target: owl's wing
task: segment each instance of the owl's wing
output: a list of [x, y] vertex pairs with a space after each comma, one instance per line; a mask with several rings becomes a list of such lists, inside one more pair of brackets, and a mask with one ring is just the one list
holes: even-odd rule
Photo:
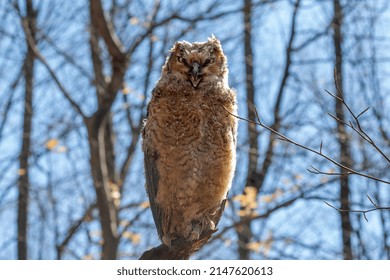
[[227, 198], [228, 194], [227, 194], [225, 199], [223, 200], [222, 201], [220, 207], [216, 212], [214, 215], [214, 217], [212, 219], [215, 225], [216, 226], [217, 226], [219, 222], [224, 211], [227, 200]]
[[147, 112], [142, 131], [143, 144], [144, 158], [144, 164], [146, 183], [146, 190], [149, 198], [150, 206], [157, 231], [160, 239], [162, 238], [163, 234], [162, 226], [163, 222], [162, 220], [163, 214], [161, 207], [157, 204], [156, 199], [158, 191], [159, 177], [159, 172], [157, 166], [157, 160], [159, 156], [159, 153], [147, 145], [144, 144], [148, 142], [147, 129], [147, 120], [149, 119], [150, 107], [154, 96], [158, 96], [159, 92], [155, 87], [152, 92], [152, 99], [147, 106]]
[[158, 190], [159, 174], [156, 163], [158, 156], [157, 152], [144, 151], [144, 156], [145, 175], [146, 181], [146, 189], [149, 197], [150, 207], [151, 208], [153, 217], [159, 237], [162, 238], [162, 210], [156, 202], [156, 198]]

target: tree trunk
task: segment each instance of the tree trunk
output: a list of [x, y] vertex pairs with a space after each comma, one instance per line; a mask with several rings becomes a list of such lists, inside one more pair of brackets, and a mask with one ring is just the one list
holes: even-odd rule
[[[18, 259], [23, 260], [27, 260], [27, 238], [28, 216], [29, 189], [30, 185], [29, 180], [29, 162], [30, 152], [31, 134], [32, 126], [33, 106], [32, 102], [33, 96], [34, 63], [35, 57], [34, 52], [28, 44], [24, 67], [25, 87], [24, 108], [22, 145], [19, 160], [19, 171], [18, 190], [19, 194], [18, 199], [17, 227], [18, 235]], [[35, 38], [35, 21], [36, 17], [31, 0], [26, 0], [26, 9], [27, 13], [26, 17], [31, 31], [31, 35]]]
[[[264, 183], [269, 170], [272, 164], [274, 156], [274, 143], [276, 140], [276, 135], [273, 133], [270, 134], [263, 161], [260, 168], [257, 167], [259, 154], [258, 151], [258, 136], [255, 124], [248, 122], [249, 147], [248, 158], [248, 170], [245, 187], [254, 187], [257, 196]], [[248, 119], [256, 121], [256, 114], [253, 108], [255, 104], [254, 74], [253, 67], [253, 53], [251, 45], [252, 40], [251, 31], [252, 4], [251, 0], [244, 0], [244, 21], [245, 27], [244, 42], [246, 73], [247, 101]], [[281, 126], [280, 109], [288, 79], [290, 75], [291, 61], [291, 57], [293, 52], [292, 45], [295, 37], [296, 21], [300, 4], [300, 0], [296, 0], [294, 6], [293, 14], [291, 24], [290, 36], [286, 50], [286, 61], [282, 79], [277, 93], [277, 97], [274, 109], [274, 123], [271, 127], [277, 131]], [[242, 222], [237, 231], [239, 242], [239, 247], [238, 251], [240, 259], [249, 259], [250, 250], [247, 248], [252, 236], [250, 216], [254, 213], [251, 211], [246, 211], [246, 215], [242, 217]]]
[[[339, 0], [334, 0], [334, 14], [333, 27], [334, 35], [335, 61], [336, 76], [335, 79], [340, 91], [337, 91], [337, 96], [342, 99], [343, 81], [343, 72], [342, 68], [343, 64], [342, 43], [343, 39], [342, 31], [343, 11]], [[340, 102], [336, 101], [335, 105], [336, 117], [341, 121], [337, 121], [337, 129], [340, 152], [339, 151], [340, 162], [342, 165], [349, 166], [353, 165], [350, 153], [350, 141], [344, 124], [345, 118], [343, 104]], [[350, 213], [346, 211], [340, 211], [342, 236], [343, 248], [343, 255], [344, 259], [353, 259], [351, 241], [352, 227], [350, 217]], [[350, 191], [349, 186], [349, 180], [348, 175], [340, 175], [340, 209], [350, 209], [350, 200], [349, 195]], [[345, 173], [347, 170], [340, 170], [341, 173]]]
[[[90, 34], [90, 45], [96, 85], [96, 92], [98, 104], [98, 110], [90, 117], [85, 119], [86, 126], [88, 127], [88, 135], [90, 151], [90, 162], [99, 212], [103, 240], [102, 251], [102, 259], [116, 259], [120, 237], [118, 231], [118, 213], [121, 183], [118, 178], [118, 172], [116, 171], [111, 112], [111, 108], [116, 98], [118, 92], [123, 85], [124, 76], [128, 67], [129, 57], [123, 50], [123, 46], [116, 34], [110, 19], [105, 16], [101, 0], [90, 0], [91, 33]], [[101, 57], [101, 51], [99, 47], [99, 39], [103, 40], [111, 59], [111, 75], [108, 83], [104, 80], [103, 67]]]
[[102, 259], [111, 260], [116, 259], [119, 241], [118, 230], [118, 210], [113, 195], [113, 187], [115, 186], [116, 182], [110, 180], [110, 169], [107, 163], [107, 154], [112, 154], [105, 149], [111, 145], [106, 145], [107, 137], [106, 129], [107, 117], [100, 121], [95, 113], [92, 117], [87, 119], [86, 123], [88, 130], [88, 135], [90, 151], [90, 164], [97, 200], [97, 206], [99, 213], [103, 241], [102, 248]]
[[[256, 117], [254, 109], [255, 101], [255, 93], [253, 77], [254, 77], [253, 62], [253, 52], [251, 44], [252, 40], [251, 34], [252, 0], [244, 0], [244, 44], [245, 66], [246, 93], [247, 97], [247, 103], [248, 119], [255, 121]], [[248, 171], [245, 186], [256, 186], [258, 153], [257, 125], [253, 123], [247, 122], [248, 130], [249, 151], [248, 154]], [[239, 258], [243, 260], [248, 260], [250, 257], [250, 252], [247, 245], [250, 241], [252, 236], [251, 227], [251, 223], [248, 221], [241, 225], [237, 230], [238, 240], [238, 250]]]

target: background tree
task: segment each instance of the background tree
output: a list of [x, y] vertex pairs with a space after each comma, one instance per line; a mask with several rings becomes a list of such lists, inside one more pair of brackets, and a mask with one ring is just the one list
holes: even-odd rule
[[[342, 48], [343, 36], [342, 32], [343, 16], [343, 9], [339, 0], [334, 0], [333, 4], [334, 8], [333, 35], [334, 40], [335, 56], [336, 82], [341, 91], [343, 90], [343, 55]], [[350, 143], [349, 137], [346, 131], [344, 109], [342, 102], [335, 102], [335, 106], [336, 118], [341, 121], [337, 121], [337, 131], [339, 144], [340, 162], [343, 165], [348, 166], [352, 166], [352, 161]], [[352, 229], [349, 212], [340, 212], [342, 233], [343, 251], [344, 259], [353, 259], [351, 239]], [[343, 175], [347, 171], [341, 168], [340, 173], [340, 204], [342, 209], [350, 209], [350, 203], [349, 196], [350, 194], [350, 188], [348, 175]], [[342, 98], [339, 91], [337, 91], [337, 97]]]
[[[17, 222], [18, 228], [18, 259], [27, 259], [27, 226], [28, 212], [29, 190], [29, 164], [31, 139], [33, 108], [32, 100], [33, 100], [34, 65], [35, 59], [35, 55], [33, 49], [28, 46], [27, 35], [26, 37], [27, 52], [23, 67], [25, 85], [24, 108], [23, 124], [22, 145], [19, 160], [19, 175], [18, 190], [19, 194], [18, 201], [18, 218]], [[35, 30], [36, 15], [30, 0], [26, 0], [25, 4], [26, 6], [26, 16], [22, 20], [22, 24], [28, 26], [30, 30]], [[29, 35], [33, 38], [35, 38], [35, 33], [34, 31]]]
[[[213, 33], [221, 40], [229, 61], [230, 83], [238, 92], [239, 116], [264, 124], [299, 143], [318, 152], [313, 153], [281, 140], [279, 136], [257, 125], [242, 120], [239, 125], [237, 169], [229, 200], [217, 232], [193, 258], [260, 259], [386, 259], [390, 257], [388, 203], [390, 195], [388, 188], [389, 118], [388, 73], [388, 1], [293, 1], [287, 0], [199, 1], [49, 1], [9, 0], [0, 2], [0, 189], [0, 220], [9, 227], [0, 229], [0, 258], [57, 259], [137, 259], [146, 251], [159, 245], [144, 189], [143, 164], [139, 133], [145, 113], [145, 105], [171, 45], [177, 40], [204, 41]], [[337, 96], [333, 74], [334, 67], [343, 71], [337, 74], [344, 103], [326, 93], [325, 89]], [[343, 175], [349, 170], [338, 167], [322, 155], [346, 164], [355, 171], [369, 176]], [[375, 145], [358, 129], [354, 115]], [[323, 200], [338, 209], [351, 211], [337, 211], [325, 204]], [[376, 206], [384, 210], [366, 212]], [[348, 187], [342, 187], [340, 182], [348, 182]]]

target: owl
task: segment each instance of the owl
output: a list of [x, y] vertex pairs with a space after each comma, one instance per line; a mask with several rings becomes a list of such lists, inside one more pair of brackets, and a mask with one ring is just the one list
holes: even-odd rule
[[191, 43], [184, 41], [175, 43], [162, 68], [161, 76], [152, 92], [152, 96], [148, 106], [147, 116], [142, 131], [146, 187], [153, 216], [159, 236], [163, 243], [171, 247], [173, 240], [197, 241], [206, 231], [214, 230], [221, 216], [232, 181], [235, 169], [237, 120], [226, 111], [236, 113], [236, 93], [228, 86], [228, 76], [227, 59], [223, 52], [220, 41], [213, 35], [208, 41]]

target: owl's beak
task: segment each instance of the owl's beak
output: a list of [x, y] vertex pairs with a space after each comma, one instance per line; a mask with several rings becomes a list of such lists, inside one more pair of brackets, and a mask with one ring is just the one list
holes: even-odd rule
[[200, 72], [200, 64], [196, 61], [191, 64], [191, 68], [189, 72], [189, 79], [193, 87], [196, 88], [199, 84], [202, 79], [202, 75]]

